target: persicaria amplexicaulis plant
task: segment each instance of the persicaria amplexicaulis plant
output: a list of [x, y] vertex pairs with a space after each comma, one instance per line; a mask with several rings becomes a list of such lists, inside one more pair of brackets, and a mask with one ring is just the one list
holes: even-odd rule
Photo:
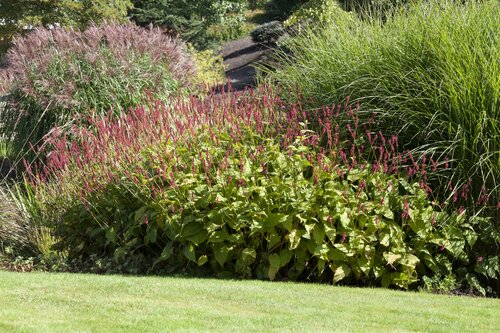
[[[166, 103], [155, 100], [126, 114], [92, 118], [87, 126], [74, 126], [68, 130], [56, 129], [40, 150], [47, 156], [46, 163], [29, 169], [30, 181], [39, 200], [52, 209], [51, 214], [55, 227], [75, 255], [90, 254], [114, 256], [118, 263], [140, 254], [152, 259], [147, 270], [161, 267], [168, 270], [183, 267], [188, 263], [216, 272], [227, 268], [239, 275], [275, 279], [282, 275], [295, 279], [314, 278], [321, 281], [348, 281], [365, 284], [395, 285], [407, 289], [423, 276], [447, 276], [454, 273], [452, 263], [458, 260], [474, 266], [471, 252], [476, 240], [473, 229], [478, 220], [468, 220], [468, 211], [442, 206], [435, 200], [432, 185], [436, 172], [449, 162], [425, 156], [416, 157], [400, 148], [397, 136], [386, 137], [371, 127], [377, 119], [361, 125], [356, 108], [348, 103], [305, 111], [300, 104], [286, 105], [271, 87], [263, 86], [256, 90], [208, 95], [205, 99], [173, 97]], [[465, 186], [457, 188], [450, 184], [457, 208], [469, 195]], [[491, 198], [484, 198], [482, 204], [487, 205]]]

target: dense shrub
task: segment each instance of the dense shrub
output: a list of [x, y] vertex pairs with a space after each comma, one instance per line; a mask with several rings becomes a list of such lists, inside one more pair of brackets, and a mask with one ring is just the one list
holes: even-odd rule
[[189, 1], [181, 0], [158, 0], [142, 1], [134, 0], [135, 8], [131, 14], [132, 19], [140, 25], [146, 26], [152, 24], [159, 26], [180, 35], [186, 41], [192, 44], [198, 49], [204, 49], [210, 47], [215, 43], [224, 41], [225, 38], [238, 36], [243, 29], [245, 18], [244, 13], [247, 7], [247, 2], [238, 0], [218, 0], [220, 1], [206, 0]]
[[84, 29], [92, 22], [99, 24], [107, 20], [118, 21], [122, 22], [127, 20], [127, 12], [132, 6], [131, 0], [118, 0], [110, 1], [104, 0], [82, 1], [65, 1], [27, 0], [0, 0], [0, 22], [0, 59], [10, 45], [11, 40], [19, 33], [24, 34], [30, 31], [31, 27], [40, 26], [48, 27], [57, 25], [66, 28], [70, 27]]
[[[269, 71], [271, 81], [298, 90], [317, 107], [348, 96], [362, 104], [362, 111], [376, 111], [384, 121], [379, 126], [386, 133], [398, 133], [402, 143], [419, 155], [425, 154], [441, 160], [448, 155], [451, 168], [447, 178], [435, 183], [443, 188], [470, 182], [473, 195], [465, 205], [471, 210], [479, 211], [485, 208], [482, 202], [487, 199], [490, 211], [486, 213], [497, 221], [500, 217], [493, 212], [500, 199], [500, 127], [499, 86], [500, 69], [498, 60], [500, 56], [500, 7], [497, 1], [468, 2], [464, 5], [451, 2], [426, 1], [390, 16], [385, 23], [379, 21], [339, 20], [320, 29], [307, 30], [293, 41], [287, 42], [287, 53], [280, 54], [281, 67], [274, 71]], [[448, 200], [457, 201], [453, 194]]]
[[193, 81], [200, 85], [205, 85], [209, 87], [222, 83], [226, 82], [225, 69], [223, 62], [223, 57], [217, 54], [211, 50], [198, 51], [191, 46], [190, 51], [197, 68], [197, 79]]
[[261, 25], [255, 28], [251, 33], [252, 40], [256, 43], [268, 46], [272, 46], [275, 45], [279, 38], [284, 35], [286, 31], [283, 25], [280, 21], [273, 21]]
[[335, 24], [335, 22], [342, 20], [349, 20], [353, 19], [353, 14], [345, 11], [341, 8], [336, 0], [311, 0], [298, 9], [292, 13], [288, 19], [283, 23], [288, 27], [297, 26], [307, 25], [310, 27], [316, 26], [321, 28], [326, 24]]
[[103, 114], [113, 108], [117, 111], [123, 110], [142, 102], [145, 91], [158, 98], [164, 98], [189, 85], [189, 81], [196, 76], [195, 67], [191, 58], [185, 51], [182, 43], [175, 39], [167, 36], [158, 29], [143, 29], [130, 24], [120, 25], [107, 24], [100, 26], [92, 26], [83, 32], [71, 30], [39, 28], [29, 35], [16, 39], [6, 58], [6, 67], [0, 70], [0, 87], [9, 97], [7, 108], [1, 115], [1, 133], [12, 140], [14, 151], [18, 153], [26, 151], [30, 144], [36, 145], [43, 136], [55, 125], [61, 126], [79, 116], [87, 117], [94, 112]]
[[292, 13], [302, 5], [308, 2], [310, 0], [270, 0], [265, 4], [266, 10], [268, 15], [274, 19], [284, 20]]
[[[398, 137], [387, 138], [360, 125], [356, 110], [339, 106], [306, 112], [298, 106], [284, 106], [279, 97], [262, 87], [259, 93], [213, 95], [205, 99], [173, 100], [167, 105], [152, 101], [147, 108], [138, 108], [119, 119], [95, 119], [91, 128], [75, 126], [70, 133], [55, 130], [46, 147], [49, 151], [46, 167], [31, 170], [31, 182], [38, 202], [46, 208], [45, 217], [61, 240], [60, 247], [69, 249], [72, 258], [114, 258], [122, 270], [132, 272], [168, 272], [199, 268], [211, 274], [229, 274], [246, 277], [338, 282], [411, 288], [421, 285], [424, 276], [430, 284], [443, 278], [456, 279], [456, 287], [464, 282], [484, 292], [479, 283], [487, 276], [498, 279], [498, 256], [489, 256], [479, 260], [473, 248], [476, 240], [475, 228], [482, 219], [469, 219], [467, 210], [448, 213], [432, 200], [430, 188], [426, 185], [426, 174], [437, 165], [433, 162], [418, 164], [410, 154], [398, 151]], [[342, 128], [335, 122], [343, 114], [351, 119], [349, 126]], [[488, 271], [474, 273], [474, 267], [488, 266]], [[349, 139], [341, 140], [344, 131], [349, 133]], [[318, 130], [312, 132], [311, 121]]]
[[230, 24], [224, 23], [214, 24], [208, 27], [205, 32], [205, 37], [206, 41], [204, 45], [206, 48], [210, 48], [214, 49], [218, 48], [223, 44], [230, 41], [235, 40], [242, 38], [247, 37], [255, 27], [255, 24], [250, 23], [242, 21], [238, 21], [238, 23]]

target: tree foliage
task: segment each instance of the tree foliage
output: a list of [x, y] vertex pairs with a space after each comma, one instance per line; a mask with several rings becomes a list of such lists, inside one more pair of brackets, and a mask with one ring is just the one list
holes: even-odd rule
[[206, 31], [208, 27], [217, 24], [221, 24], [226, 26], [237, 25], [241, 25], [244, 20], [244, 11], [247, 7], [248, 2], [240, 0], [200, 0], [196, 1], [188, 0], [134, 0], [134, 9], [131, 14], [132, 19], [140, 25], [155, 24], [180, 35], [187, 41], [199, 46], [203, 46]]
[[302, 5], [306, 4], [310, 0], [272, 0], [267, 2], [266, 6], [268, 14], [275, 19], [285, 19], [297, 9]]
[[113, 21], [123, 21], [126, 19], [128, 10], [133, 6], [131, 0], [114, 0], [114, 1], [102, 0], [0, 0], [0, 42], [5, 48], [15, 34], [24, 32], [35, 26], [43, 26], [48, 27], [52, 25], [56, 25], [81, 28], [85, 28], [89, 22], [99, 23], [106, 20]]

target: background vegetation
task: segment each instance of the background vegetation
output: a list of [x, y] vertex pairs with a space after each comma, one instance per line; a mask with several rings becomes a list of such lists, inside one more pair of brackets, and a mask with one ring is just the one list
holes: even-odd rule
[[180, 89], [199, 84], [196, 80], [196, 67], [184, 44], [178, 40], [165, 35], [157, 28], [146, 30], [130, 24], [104, 24], [100, 26], [92, 26], [83, 31], [40, 28], [26, 36], [16, 39], [6, 58], [6, 67], [0, 71], [0, 90], [8, 95], [7, 105], [0, 115], [0, 134], [10, 139], [14, 155], [21, 159], [32, 146], [38, 145], [43, 137], [55, 126], [69, 126], [70, 122], [80, 117], [87, 117], [93, 113], [102, 114], [113, 110], [118, 113], [144, 101], [146, 92], [153, 98], [166, 98], [172, 94], [177, 94]]
[[154, 24], [181, 35], [183, 39], [191, 43], [199, 49], [208, 47], [226, 40], [235, 39], [247, 32], [249, 28], [245, 28], [245, 11], [248, 7], [247, 1], [235, 0], [226, 0], [218, 1], [206, 0], [196, 1], [174, 0], [155, 0], [151, 1], [134, 1], [135, 8], [132, 12], [132, 19], [140, 25]]
[[58, 25], [63, 27], [84, 28], [91, 22], [98, 24], [106, 20], [119, 21], [125, 22], [128, 10], [133, 6], [130, 0], [117, 0], [113, 1], [97, 0], [85, 0], [81, 1], [63, 0], [18, 0], [14, 1], [8, 0], [0, 0], [0, 37], [0, 55], [4, 53], [9, 46], [10, 42], [15, 34], [27, 32], [38, 26], [42, 26], [46, 27]]
[[[445, 2], [380, 2], [286, 1], [242, 1], [200, 2], [169, 0], [141, 2], [129, 12], [133, 20], [144, 26], [153, 23], [162, 27], [143, 29], [132, 24], [90, 23], [82, 18], [54, 28], [49, 21], [29, 35], [16, 37], [2, 70], [2, 89], [9, 94], [1, 119], [6, 149], [25, 157], [25, 168], [13, 184], [1, 183], [0, 263], [11, 270], [31, 270], [148, 273], [184, 273], [226, 277], [294, 280], [407, 289], [422, 289], [496, 296], [500, 295], [499, 104], [499, 5], [495, 1]], [[200, 81], [216, 84], [221, 74], [220, 59], [208, 47], [247, 33], [247, 27], [273, 17], [273, 7], [284, 21], [258, 27], [253, 37], [266, 47], [280, 46], [259, 88], [242, 92], [198, 89]], [[188, 48], [172, 34], [191, 41]]]

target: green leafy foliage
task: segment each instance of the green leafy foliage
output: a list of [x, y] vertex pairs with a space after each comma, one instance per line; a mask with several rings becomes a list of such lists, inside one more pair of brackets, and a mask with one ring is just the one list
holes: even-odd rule
[[287, 18], [293, 11], [297, 9], [302, 5], [308, 2], [310, 0], [270, 0], [265, 5], [267, 12], [269, 16], [275, 19], [283, 20]]
[[[315, 182], [305, 175], [309, 161], [300, 153], [315, 154], [310, 149], [299, 144], [289, 147], [295, 152], [291, 156], [270, 140], [263, 143], [263, 150], [254, 161], [249, 158], [232, 159], [225, 172], [218, 175], [210, 187], [202, 174], [194, 174], [189, 171], [176, 173], [177, 188], [152, 197], [143, 197], [133, 205], [127, 204], [134, 200], [128, 193], [143, 192], [154, 179], [142, 179], [139, 186], [127, 182], [112, 184], [105, 190], [106, 202], [100, 202], [100, 193], [88, 198], [91, 209], [77, 205], [63, 217], [66, 229], [64, 234], [75, 244], [84, 241], [90, 234], [92, 241], [80, 251], [87, 255], [103, 249], [97, 243], [114, 252], [115, 259], [119, 262], [144, 251], [155, 260], [156, 267], [177, 269], [191, 263], [197, 266], [208, 265], [212, 272], [230, 271], [238, 276], [277, 279], [285, 278], [389, 286], [408, 288], [425, 276], [453, 274], [453, 260], [469, 261], [463, 230], [467, 229], [468, 224], [460, 224], [458, 215], [451, 216], [434, 208], [427, 198], [424, 190], [401, 179], [367, 170], [351, 170], [345, 178], [321, 172]], [[209, 151], [215, 161], [222, 161], [228, 148], [227, 142], [221, 142], [221, 146], [201, 148], [201, 155]], [[257, 155], [258, 146], [232, 146], [235, 156]], [[197, 163], [200, 151], [182, 152], [180, 163]], [[411, 202], [408, 220], [402, 220], [401, 215], [405, 200]], [[230, 175], [236, 175], [246, 184], [243, 188], [228, 180]], [[97, 223], [106, 223], [114, 232], [101, 232], [102, 228]], [[359, 180], [370, 184], [366, 190], [359, 191]], [[261, 172], [264, 162], [270, 171], [266, 176]], [[413, 193], [400, 192], [400, 188], [411, 187]], [[241, 174], [240, 161], [246, 166]], [[78, 224], [66, 224], [77, 218]], [[249, 132], [249, 140], [257, 139]], [[431, 223], [433, 216], [437, 221], [435, 225]], [[387, 190], [380, 193], [379, 186]]]
[[192, 47], [191, 47], [189, 51], [192, 56], [197, 68], [197, 80], [193, 80], [193, 83], [200, 84], [205, 84], [211, 86], [222, 83], [226, 83], [225, 69], [222, 56], [217, 54], [213, 51], [209, 49], [202, 51], [198, 51]]
[[217, 37], [221, 36], [213, 33], [213, 30], [226, 30], [230, 36], [238, 35], [245, 19], [244, 15], [244, 11], [247, 7], [246, 1], [232, 0], [213, 1], [211, 0], [191, 1], [181, 0], [155, 0], [151, 1], [134, 1], [135, 8], [132, 12], [132, 19], [140, 25], [154, 24], [181, 35], [183, 39], [192, 44], [199, 49], [205, 48], [217, 41]]
[[310, 0], [305, 4], [291, 14], [284, 23], [287, 27], [307, 24], [311, 27], [315, 26], [320, 27], [326, 24], [334, 24], [339, 21], [353, 19], [353, 14], [345, 11], [341, 8], [336, 0]]
[[[318, 136], [303, 123], [275, 113], [268, 96], [212, 96], [209, 100], [172, 103], [172, 109], [137, 110], [126, 118], [96, 122], [97, 133], [85, 129], [73, 133], [73, 157], [53, 153], [58, 166], [47, 174], [48, 182], [34, 174], [37, 198], [47, 209], [45, 213], [61, 241], [59, 247], [68, 249], [72, 258], [113, 257], [118, 269], [135, 272], [160, 272], [201, 271], [211, 275], [279, 280], [283, 279], [391, 287], [409, 289], [424, 285], [424, 277], [432, 279], [454, 275], [461, 285], [469, 285], [482, 292], [484, 277], [498, 278], [498, 270], [494, 259], [487, 255], [487, 268], [477, 272], [480, 263], [473, 252], [475, 238], [471, 234], [482, 221], [468, 218], [467, 211], [448, 213], [429, 198], [426, 189], [417, 181], [373, 169], [370, 163], [352, 165], [337, 158], [342, 149], [325, 152], [321, 145], [311, 144]], [[95, 156], [85, 149], [89, 138], [101, 153]], [[290, 141], [289, 132], [295, 128], [298, 134]], [[56, 141], [52, 144], [62, 153], [63, 148]], [[63, 156], [71, 159], [60, 164]]]
[[82, 28], [86, 28], [90, 22], [97, 24], [107, 21], [118, 21], [122, 22], [126, 20], [127, 12], [132, 6], [131, 0], [117, 0], [113, 1], [99, 0], [85, 0], [81, 1], [69, 0], [0, 0], [0, 36], [0, 41], [5, 52], [8, 45], [15, 34], [27, 32], [34, 27], [41, 26], [47, 27], [58, 25], [63, 27]]

